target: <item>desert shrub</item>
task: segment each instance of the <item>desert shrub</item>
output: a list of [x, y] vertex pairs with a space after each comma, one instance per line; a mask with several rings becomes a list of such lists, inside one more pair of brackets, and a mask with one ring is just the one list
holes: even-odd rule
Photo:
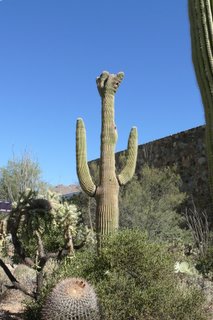
[[34, 300], [30, 302], [26, 303], [26, 307], [25, 311], [23, 315], [23, 318], [27, 320], [40, 320], [41, 318], [41, 312], [42, 304], [43, 302], [41, 298], [39, 301], [34, 301]]
[[96, 252], [92, 250], [77, 252], [75, 257], [71, 258], [65, 260], [59, 269], [48, 289], [62, 279], [66, 277], [82, 277], [86, 279], [95, 286], [102, 312], [102, 319], [106, 319], [110, 320], [114, 319], [151, 320], [200, 320], [205, 319], [203, 308], [204, 299], [201, 293], [193, 287], [189, 288], [181, 285], [177, 276], [174, 272], [174, 256], [168, 252], [167, 246], [149, 240], [146, 234], [138, 230], [124, 230], [106, 239], [101, 253], [98, 257]]
[[120, 226], [123, 227], [133, 228], [138, 227], [142, 230], [147, 232], [150, 239], [174, 241], [189, 241], [190, 234], [186, 229], [186, 222], [185, 217], [178, 212], [180, 206], [186, 198], [186, 194], [180, 191], [181, 183], [180, 176], [175, 173], [175, 169], [167, 168], [159, 169], [150, 167], [145, 165], [139, 174], [132, 179], [121, 191], [120, 196]]
[[197, 270], [205, 277], [211, 279], [209, 280], [213, 280], [213, 247], [211, 244], [207, 250], [204, 256], [200, 256], [200, 254], [195, 261], [196, 265], [195, 265]]

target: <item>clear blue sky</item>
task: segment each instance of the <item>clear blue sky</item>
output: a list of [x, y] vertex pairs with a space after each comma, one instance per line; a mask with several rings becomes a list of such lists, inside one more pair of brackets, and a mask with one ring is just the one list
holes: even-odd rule
[[28, 149], [39, 163], [43, 173], [43, 179], [52, 184], [69, 184], [77, 181], [75, 166], [75, 127], [77, 118], [82, 117], [86, 123], [88, 160], [98, 158], [100, 150], [100, 128], [101, 124], [100, 111], [100, 98], [97, 91], [95, 79], [104, 70], [114, 73], [125, 71], [125, 77], [116, 95], [115, 107], [116, 123], [118, 130], [117, 152], [126, 148], [129, 132], [132, 126], [138, 126], [140, 144], [157, 139], [204, 124], [204, 114], [191, 60], [190, 40], [187, 7], [187, 0], [165, 0], [159, 1], [131, 0], [110, 0], [106, 1], [90, 0], [0, 0], [0, 107], [1, 113], [0, 166], [5, 166], [14, 153], [18, 155]]

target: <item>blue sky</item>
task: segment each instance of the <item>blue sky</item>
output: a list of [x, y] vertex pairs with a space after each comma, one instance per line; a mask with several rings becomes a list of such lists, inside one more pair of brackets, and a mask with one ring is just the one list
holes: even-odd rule
[[144, 143], [204, 124], [204, 114], [191, 60], [190, 36], [187, 9], [187, 0], [170, 1], [118, 0], [99, 1], [95, 0], [0, 0], [0, 107], [1, 113], [0, 166], [5, 166], [14, 153], [18, 156], [26, 150], [38, 161], [43, 173], [43, 179], [52, 184], [70, 184], [77, 181], [75, 165], [75, 127], [77, 118], [81, 116], [86, 124], [88, 160], [98, 158], [100, 151], [101, 104], [95, 81], [96, 77], [104, 70], [114, 73], [124, 71], [125, 77], [116, 95], [115, 108], [115, 117], [118, 133], [117, 152], [126, 148], [129, 132], [132, 126], [138, 126], [140, 144]]

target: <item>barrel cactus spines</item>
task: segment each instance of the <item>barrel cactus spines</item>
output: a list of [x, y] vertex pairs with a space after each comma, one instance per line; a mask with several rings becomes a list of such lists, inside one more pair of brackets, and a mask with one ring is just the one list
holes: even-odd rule
[[200, 90], [204, 107], [205, 114], [206, 128], [206, 146], [208, 162], [209, 174], [209, 181], [212, 199], [213, 199], [213, 4], [212, 0], [188, 0], [191, 36], [192, 58], [195, 70], [197, 80]]
[[77, 171], [80, 184], [83, 190], [90, 196], [95, 197], [97, 206], [96, 207], [96, 231], [98, 235], [106, 235], [111, 233], [118, 229], [119, 221], [119, 216], [118, 197], [120, 185], [126, 184], [132, 177], [135, 170], [137, 155], [137, 131], [136, 126], [131, 130], [128, 143], [126, 165], [118, 176], [116, 175], [115, 160], [115, 148], [117, 140], [117, 132], [114, 117], [114, 100], [115, 94], [124, 76], [124, 72], [120, 72], [117, 74], [110, 74], [105, 71], [96, 80], [98, 89], [102, 102], [102, 117], [101, 140], [100, 171], [99, 173], [100, 181], [97, 187], [92, 180], [87, 163], [86, 150], [86, 134], [84, 124], [82, 119], [77, 119], [76, 140], [76, 155]]
[[52, 291], [47, 297], [46, 301], [42, 309], [42, 320], [96, 320], [100, 318], [99, 311], [96, 294], [92, 286], [87, 282], [83, 279], [77, 278], [68, 278], [58, 283]]

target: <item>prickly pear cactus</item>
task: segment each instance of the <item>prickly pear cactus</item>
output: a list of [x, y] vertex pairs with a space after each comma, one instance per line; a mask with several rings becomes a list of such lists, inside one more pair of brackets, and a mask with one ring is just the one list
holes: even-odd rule
[[74, 278], [67, 278], [56, 285], [56, 286], [47, 298], [42, 310], [42, 320], [95, 320], [99, 319], [99, 312], [97, 303], [97, 299], [96, 295], [92, 286], [87, 283], [84, 279]]

